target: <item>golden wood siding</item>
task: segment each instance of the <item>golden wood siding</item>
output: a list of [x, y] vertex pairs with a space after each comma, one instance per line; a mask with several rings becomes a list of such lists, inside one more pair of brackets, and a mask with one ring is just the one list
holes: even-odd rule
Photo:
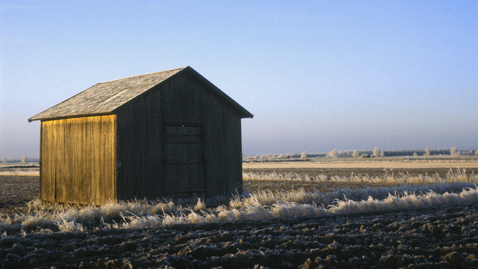
[[73, 202], [87, 204], [104, 204], [110, 199], [116, 202], [116, 115], [108, 115], [43, 121], [41, 122], [41, 199], [46, 201], [63, 202]]

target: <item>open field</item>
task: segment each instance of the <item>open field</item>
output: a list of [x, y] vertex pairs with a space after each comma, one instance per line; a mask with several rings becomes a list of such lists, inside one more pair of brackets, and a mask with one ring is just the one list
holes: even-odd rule
[[251, 168], [244, 165], [244, 188], [249, 195], [234, 198], [220, 207], [209, 207], [201, 201], [186, 206], [169, 202], [154, 202], [138, 201], [94, 207], [58, 206], [43, 205], [34, 199], [38, 194], [38, 177], [16, 176], [0, 176], [0, 257], [0, 268], [39, 267], [74, 268], [80, 266], [86, 268], [145, 267], [208, 268], [221, 266], [225, 268], [250, 268], [262, 266], [272, 268], [314, 268], [318, 267], [353, 268], [478, 268], [478, 167], [421, 167], [395, 168], [359, 167], [323, 168], [273, 167]]
[[0, 176], [39, 176], [39, 166], [37, 165], [0, 165]]
[[247, 162], [243, 163], [243, 169], [316, 169], [373, 169], [428, 169], [471, 168], [478, 169], [478, 157], [471, 157], [473, 158], [453, 159], [432, 159], [419, 159], [393, 158], [365, 159], [346, 159], [330, 160], [326, 159], [322, 160], [302, 161], [286, 162], [288, 161], [274, 162]]
[[23, 210], [26, 203], [30, 201], [39, 197], [39, 191], [40, 185], [38, 176], [0, 176], [0, 214], [12, 213], [17, 212]]

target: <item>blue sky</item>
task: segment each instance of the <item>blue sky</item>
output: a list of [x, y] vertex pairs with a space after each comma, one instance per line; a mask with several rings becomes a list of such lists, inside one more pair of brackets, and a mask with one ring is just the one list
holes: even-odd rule
[[27, 123], [28, 118], [99, 82], [189, 65], [254, 114], [254, 119], [243, 119], [243, 153], [248, 154], [302, 152], [324, 152], [351, 149], [410, 149], [439, 148], [478, 149], [478, 1], [0, 1], [0, 157], [18, 158], [22, 155], [39, 157], [39, 122]]

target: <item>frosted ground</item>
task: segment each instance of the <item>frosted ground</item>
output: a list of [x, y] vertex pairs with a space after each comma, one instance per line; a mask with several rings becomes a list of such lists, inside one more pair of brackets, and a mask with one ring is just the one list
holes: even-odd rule
[[0, 214], [0, 254], [1, 268], [36, 267], [111, 267], [175, 267], [208, 268], [221, 266], [225, 268], [251, 268], [260, 266], [274, 268], [314, 268], [318, 267], [355, 268], [407, 268], [452, 268], [463, 267], [478, 268], [478, 177], [472, 168], [422, 173], [380, 172], [376, 170], [358, 171], [347, 176], [337, 176], [300, 170], [286, 171], [244, 170], [244, 189], [253, 189], [249, 195], [237, 197], [220, 206], [207, 207], [207, 202], [197, 201], [189, 205], [181, 205], [170, 202], [148, 202], [141, 201], [106, 205], [101, 207], [47, 206], [34, 200], [25, 206], [18, 205], [16, 210], [3, 208]]

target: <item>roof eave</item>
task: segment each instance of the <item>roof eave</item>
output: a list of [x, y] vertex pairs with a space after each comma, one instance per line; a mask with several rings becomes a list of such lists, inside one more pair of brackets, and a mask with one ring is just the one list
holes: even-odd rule
[[115, 113], [108, 112], [106, 113], [102, 113], [84, 114], [79, 114], [63, 116], [51, 117], [38, 117], [34, 116], [34, 117], [28, 119], [29, 122], [40, 120], [39, 121], [55, 120], [73, 118], [86, 117], [99, 116], [110, 115], [114, 115]]

